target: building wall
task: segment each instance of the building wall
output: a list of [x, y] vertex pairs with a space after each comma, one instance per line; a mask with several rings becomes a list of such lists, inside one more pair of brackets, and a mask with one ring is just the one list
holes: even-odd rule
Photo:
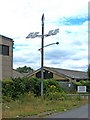
[[0, 54], [0, 81], [2, 78], [2, 58]]
[[1, 45], [9, 46], [9, 55], [3, 55], [1, 52], [0, 57], [0, 80], [7, 78], [11, 78], [12, 76], [13, 60], [13, 40], [4, 36], [0, 36], [0, 45], [3, 46]]
[[[48, 76], [48, 75], [46, 75], [46, 74], [53, 74], [51, 75], [51, 80], [52, 78], [59, 81], [63, 81], [64, 82], [64, 81], [67, 82], [67, 81], [70, 81], [71, 82], [71, 79], [70, 78], [65, 78], [66, 77], [61, 76], [54, 73], [46, 70], [44, 70], [44, 77], [45, 79], [50, 79]], [[31, 75], [30, 77], [38, 77], [38, 78], [41, 78], [41, 71], [38, 71]], [[47, 76], [48, 78], [46, 78]], [[45, 74], [45, 73], [47, 73]], [[46, 77], [45, 77], [46, 76]]]
[[56, 80], [63, 80], [61, 81], [68, 80], [66, 78], [59, 75], [53, 74], [53, 78]]
[[[47, 70], [43, 70], [43, 75], [44, 79], [49, 79], [53, 78], [53, 73]], [[41, 78], [41, 71], [38, 71], [35, 76], [38, 78]]]

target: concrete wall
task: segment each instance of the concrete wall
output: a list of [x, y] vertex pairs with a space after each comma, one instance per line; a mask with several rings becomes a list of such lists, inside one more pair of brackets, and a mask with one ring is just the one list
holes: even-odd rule
[[9, 46], [9, 55], [4, 55], [0, 54], [0, 80], [8, 78], [11, 78], [12, 76], [13, 60], [13, 40], [4, 36], [0, 36], [0, 45], [4, 45]]

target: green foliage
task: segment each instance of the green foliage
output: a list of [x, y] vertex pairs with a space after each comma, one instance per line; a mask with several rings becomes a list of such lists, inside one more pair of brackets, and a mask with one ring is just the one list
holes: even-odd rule
[[39, 96], [40, 94], [40, 79], [33, 77], [31, 78], [27, 78], [27, 80], [25, 80], [26, 90], [26, 92], [29, 92], [30, 91], [34, 93], [36, 95], [34, 96]]
[[77, 90], [77, 86], [87, 86], [87, 92], [90, 92], [90, 81], [89, 80], [85, 81], [83, 80], [79, 82], [73, 82], [73, 84]]
[[79, 94], [76, 98], [76, 100], [80, 101], [81, 100], [81, 96]]
[[62, 100], [60, 101], [66, 100], [67, 97], [65, 92], [49, 92], [48, 95], [45, 95], [45, 99], [52, 100]]
[[2, 83], [2, 95], [4, 96], [11, 97], [11, 96], [13, 92], [13, 81], [10, 79], [5, 79], [7, 80], [3, 80]]
[[64, 91], [60, 88], [59, 84], [61, 84], [57, 82], [57, 81], [53, 79], [49, 80], [51, 79], [44, 81], [44, 86], [45, 88], [43, 89], [47, 89], [43, 92], [45, 92], [44, 97], [45, 99], [54, 100], [58, 100], [62, 99], [62, 94], [64, 94]]
[[[64, 97], [65, 98], [65, 94], [63, 93], [62, 93], [60, 98], [62, 98], [62, 101], [61, 99], [57, 99], [57, 97], [58, 95], [55, 96], [55, 100], [53, 96], [52, 95], [52, 100], [50, 99], [44, 99], [41, 97], [35, 97], [33, 93], [29, 92], [30, 93], [24, 93], [26, 94], [22, 95], [17, 99], [13, 101], [14, 100], [9, 101], [11, 102], [5, 101], [2, 106], [3, 112], [3, 118], [13, 119], [14, 118], [18, 120], [22, 118], [30, 118], [35, 117], [32, 115], [39, 115], [37, 116], [42, 118], [44, 117], [48, 117], [45, 115], [49, 115], [53, 113], [54, 112], [59, 112], [66, 111], [70, 109], [75, 108], [77, 106], [79, 106], [87, 103], [89, 102], [85, 99], [81, 99], [80, 102], [78, 99], [80, 99], [80, 98], [76, 98], [78, 97], [76, 96], [68, 96], [68, 99], [67, 99], [63, 99], [63, 95]], [[10, 100], [9, 98], [8, 100]]]
[[18, 67], [16, 70], [21, 73], [24, 73], [33, 72], [33, 69], [30, 67], [25, 66], [23, 67]]
[[25, 79], [26, 78], [16, 78], [14, 79], [13, 80], [13, 92], [11, 97], [14, 98], [18, 98], [20, 95], [25, 93], [25, 91], [26, 87], [24, 83]]
[[[19, 96], [24, 94], [27, 93], [31, 92], [36, 96], [40, 96], [41, 87], [41, 83], [40, 79], [33, 77], [31, 78], [25, 77], [21, 78], [19, 78], [4, 80], [2, 82], [2, 92], [3, 96], [5, 96], [9, 97], [13, 99], [19, 98]], [[54, 80], [50, 79], [52, 80], [45, 80], [43, 81], [44, 87], [44, 94], [50, 95], [48, 94], [51, 92], [62, 92], [62, 90], [59, 86], [58, 82]]]
[[45, 94], [51, 92], [62, 92], [62, 90], [59, 85], [59, 84], [56, 80], [52, 79], [46, 79], [48, 80], [44, 80], [44, 92]]

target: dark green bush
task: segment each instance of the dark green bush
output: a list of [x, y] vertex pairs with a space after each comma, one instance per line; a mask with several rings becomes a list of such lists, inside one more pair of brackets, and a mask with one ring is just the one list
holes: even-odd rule
[[[5, 96], [9, 97], [13, 99], [19, 98], [21, 94], [22, 96], [23, 94], [31, 92], [34, 93], [35, 96], [40, 96], [41, 87], [41, 83], [40, 79], [33, 77], [32, 78], [24, 77], [26, 78], [22, 77], [24, 78], [19, 78], [4, 80], [2, 82], [2, 92], [3, 96]], [[47, 96], [49, 92], [61, 92], [62, 90], [59, 86], [58, 82], [54, 80], [50, 80], [51, 79], [47, 80], [44, 80], [43, 82], [43, 86], [44, 94], [47, 94]]]
[[16, 79], [11, 79], [3, 80], [2, 83], [2, 95], [5, 96], [15, 99], [17, 98], [22, 94], [24, 94], [26, 86], [25, 86], [24, 82], [24, 78], [20, 79], [22, 78], [16, 78], [18, 79], [14, 78]]
[[3, 80], [2, 83], [2, 94], [3, 96], [12, 97], [13, 89], [13, 80], [9, 79], [5, 80]]
[[19, 96], [25, 93], [32, 92], [37, 96], [41, 95], [40, 94], [40, 80], [36, 78], [30, 78], [32, 79], [25, 77], [27, 78], [19, 78], [4, 80], [2, 82], [2, 95], [5, 96], [9, 97], [13, 99], [19, 98]]
[[33, 77], [32, 78], [28, 78], [26, 82], [25, 80], [26, 90], [26, 92], [30, 92], [31, 91], [32, 92], [37, 96], [41, 95], [40, 94], [40, 79]]

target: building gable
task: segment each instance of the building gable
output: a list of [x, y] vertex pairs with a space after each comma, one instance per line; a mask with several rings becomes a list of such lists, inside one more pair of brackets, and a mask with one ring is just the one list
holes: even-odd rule
[[[58, 68], [44, 67], [43, 70], [44, 75], [44, 79], [51, 79], [52, 78], [56, 80], [66, 81], [79, 80], [83, 80], [88, 79], [87, 73], [85, 72], [70, 70], [62, 69]], [[41, 69], [39, 69], [37, 70], [31, 74], [28, 75], [28, 77], [35, 76], [33, 77], [41, 78]]]

